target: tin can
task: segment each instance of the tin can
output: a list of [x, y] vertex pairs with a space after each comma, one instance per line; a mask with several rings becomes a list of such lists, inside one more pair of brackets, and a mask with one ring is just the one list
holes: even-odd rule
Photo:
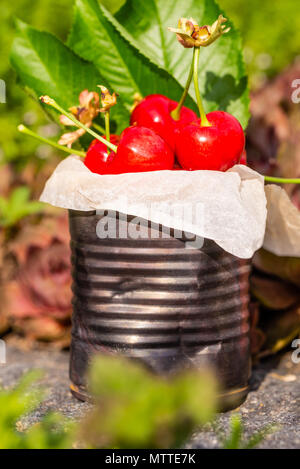
[[[127, 228], [132, 221], [120, 213], [111, 221], [112, 215], [93, 212], [80, 212], [70, 210], [69, 217], [71, 240], [73, 276], [73, 322], [70, 367], [71, 391], [80, 400], [88, 399], [85, 384], [86, 369], [91, 357], [96, 353], [117, 354], [141, 361], [146, 366], [156, 373], [166, 375], [187, 368], [200, 369], [208, 365], [214, 367], [222, 387], [221, 404], [223, 409], [232, 408], [241, 404], [247, 395], [251, 365], [249, 340], [248, 283], [250, 264], [226, 252], [213, 241], [205, 239], [202, 248], [186, 249], [186, 238], [178, 238], [162, 226], [152, 227], [147, 221], [140, 227], [140, 235], [136, 240], [129, 236]], [[105, 239], [99, 239], [99, 222], [103, 228], [104, 219], [116, 224], [116, 232]]]

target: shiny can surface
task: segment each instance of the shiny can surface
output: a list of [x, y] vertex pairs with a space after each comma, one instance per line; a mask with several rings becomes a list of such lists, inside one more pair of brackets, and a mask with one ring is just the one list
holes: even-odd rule
[[[248, 289], [249, 263], [241, 260], [226, 252], [213, 241], [205, 240], [202, 249], [186, 249], [184, 240], [165, 235], [164, 230], [157, 227], [157, 239], [132, 239], [128, 237], [121, 239], [99, 239], [96, 233], [97, 223], [104, 217], [94, 212], [69, 211], [73, 273], [73, 323], [70, 368], [71, 390], [76, 397], [83, 400], [87, 398], [85, 387], [85, 372], [90, 358], [94, 353], [117, 354], [140, 360], [158, 374], [168, 374], [186, 367], [200, 368], [208, 363], [214, 367], [222, 385], [224, 407], [238, 405], [246, 398], [250, 371]], [[117, 224], [121, 229], [125, 222], [118, 219]], [[141, 229], [148, 233], [148, 225]]]

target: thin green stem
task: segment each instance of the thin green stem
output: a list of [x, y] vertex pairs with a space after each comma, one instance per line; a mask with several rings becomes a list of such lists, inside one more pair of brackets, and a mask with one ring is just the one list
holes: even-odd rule
[[292, 179], [280, 178], [274, 177], [264, 176], [265, 181], [268, 182], [272, 182], [280, 184], [300, 184], [300, 179]]
[[[105, 131], [106, 139], [109, 143], [110, 141], [110, 111], [108, 110], [106, 111], [105, 112]], [[108, 153], [110, 152], [108, 147]]]
[[60, 105], [56, 103], [56, 101], [51, 98], [47, 96], [43, 96], [40, 98], [42, 102], [52, 107], [71, 120], [78, 127], [83, 129], [88, 133], [98, 140], [103, 143], [109, 148], [113, 151], [116, 152], [117, 150], [117, 146], [108, 141], [92, 130], [88, 127], [83, 124], [79, 121], [70, 113], [64, 110]]
[[195, 50], [193, 62], [193, 69], [194, 84], [196, 96], [197, 104], [198, 104], [199, 112], [201, 120], [201, 126], [205, 126], [207, 127], [211, 126], [206, 116], [199, 88], [198, 74], [199, 62], [200, 47], [195, 47]]
[[181, 98], [177, 106], [171, 113], [171, 117], [175, 120], [179, 120], [180, 118], [180, 113], [188, 94], [193, 77], [194, 61], [195, 49], [194, 47], [193, 54], [193, 59], [191, 65], [189, 74], [188, 79]]
[[93, 123], [92, 127], [96, 128], [95, 129], [103, 134], [105, 134], [105, 129], [101, 126], [98, 124], [94, 122]]
[[85, 152], [69, 148], [52, 141], [43, 137], [42, 137], [29, 129], [23, 125], [19, 125], [18, 127], [18, 131], [22, 133], [32, 137], [42, 142], [43, 143], [48, 144], [64, 152], [69, 154], [73, 154], [77, 155], [81, 157], [85, 157], [86, 156]]

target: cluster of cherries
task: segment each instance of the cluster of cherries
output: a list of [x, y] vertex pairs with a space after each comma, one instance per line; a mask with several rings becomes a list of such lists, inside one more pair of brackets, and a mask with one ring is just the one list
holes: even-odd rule
[[[208, 170], [225, 171], [242, 161], [245, 144], [245, 138], [243, 130], [236, 118], [225, 112], [217, 111], [206, 115], [204, 109], [199, 89], [198, 80], [199, 53], [201, 47], [207, 47], [230, 30], [225, 24], [227, 20], [221, 14], [212, 26], [199, 26], [193, 18], [180, 18], [177, 29], [168, 28], [176, 34], [178, 40], [183, 47], [194, 49], [192, 65], [185, 90], [179, 104], [165, 96], [156, 94], [148, 96], [141, 101], [133, 110], [130, 121], [131, 127], [125, 129], [120, 138], [116, 136], [112, 137], [117, 146], [116, 151], [113, 155], [107, 151], [105, 144], [97, 140], [92, 143], [87, 152], [85, 163], [90, 170], [102, 174], [116, 174], [120, 173], [178, 169], [189, 170]], [[194, 112], [183, 105], [193, 78], [200, 119]]]
[[111, 135], [111, 143], [117, 145], [117, 152], [109, 151], [105, 144], [95, 138], [87, 152], [84, 163], [92, 172], [100, 174], [115, 174], [137, 172], [178, 169], [189, 170], [212, 170], [225, 171], [239, 163], [246, 163], [240, 159], [244, 156], [245, 139], [243, 130], [236, 118], [226, 112], [218, 111], [208, 114], [207, 119], [210, 125], [202, 125], [201, 121], [194, 112], [186, 107], [181, 107], [180, 117], [177, 121], [171, 116], [171, 112], [177, 107], [177, 103], [162, 95], [150, 95], [145, 98], [136, 106], [131, 115], [131, 126], [125, 129], [120, 137], [116, 135]]
[[[225, 26], [226, 20], [221, 14], [212, 26], [199, 26], [193, 19], [180, 18], [177, 29], [169, 28], [176, 35], [179, 42], [186, 48], [193, 48], [193, 59], [187, 83], [179, 103], [159, 94], [153, 94], [139, 100], [131, 113], [130, 126], [124, 130], [120, 136], [110, 134], [109, 121], [110, 108], [117, 103], [116, 93], [110, 94], [105, 87], [101, 86], [101, 110], [99, 94], [83, 90], [79, 97], [80, 106], [71, 108], [69, 114], [47, 95], [40, 99], [61, 113], [61, 123], [78, 127], [75, 132], [64, 134], [56, 146], [66, 152], [73, 153], [84, 157], [84, 163], [92, 172], [100, 174], [115, 174], [167, 170], [203, 170], [226, 171], [237, 164], [246, 164], [245, 141], [244, 132], [238, 120], [227, 112], [217, 111], [205, 114], [198, 83], [199, 54], [201, 47], [207, 47], [231, 29]], [[71, 149], [72, 143], [86, 132], [95, 137], [86, 153]], [[190, 109], [184, 105], [193, 78], [200, 118]], [[105, 136], [95, 133], [92, 128], [97, 128], [93, 121], [100, 111], [105, 114]], [[34, 134], [23, 126], [18, 129], [34, 137]]]
[[[41, 96], [41, 101], [60, 112], [60, 122], [66, 126], [75, 126], [78, 130], [63, 134], [58, 143], [40, 136], [23, 125], [18, 126], [19, 131], [51, 145], [67, 153], [75, 154], [84, 158], [84, 163], [92, 172], [100, 174], [115, 174], [167, 170], [184, 170], [188, 171], [203, 170], [226, 171], [237, 164], [247, 165], [247, 157], [245, 149], [245, 137], [242, 127], [235, 117], [224, 111], [215, 111], [206, 115], [199, 90], [198, 75], [200, 48], [209, 46], [231, 29], [225, 25], [227, 20], [221, 14], [211, 26], [199, 26], [193, 18], [180, 18], [177, 28], [167, 28], [174, 33], [183, 48], [193, 48], [193, 59], [187, 83], [179, 103], [159, 94], [155, 94], [139, 99], [131, 113], [130, 126], [123, 131], [121, 135], [110, 135], [109, 119], [110, 109], [117, 101], [117, 94], [110, 94], [105, 87], [101, 86], [101, 109], [99, 93], [83, 90], [79, 97], [79, 106], [70, 108], [70, 112], [65, 111], [58, 103], [48, 96]], [[183, 106], [189, 90], [193, 78], [200, 118], [190, 109]], [[71, 148], [73, 143], [86, 132], [92, 135], [94, 139], [86, 152]], [[292, 179], [264, 176], [265, 182], [300, 184], [300, 179]], [[105, 130], [93, 122], [100, 112], [105, 112]], [[104, 136], [95, 132], [93, 128], [98, 129]]]

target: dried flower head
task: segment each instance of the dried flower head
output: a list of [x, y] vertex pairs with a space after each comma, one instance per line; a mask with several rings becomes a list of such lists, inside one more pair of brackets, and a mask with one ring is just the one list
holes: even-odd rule
[[229, 32], [230, 28], [225, 26], [227, 19], [220, 15], [218, 19], [214, 22], [212, 26], [207, 25], [203, 26], [199, 26], [193, 18], [180, 18], [177, 29], [173, 28], [167, 28], [172, 32], [176, 33], [177, 38], [180, 43], [186, 48], [201, 47], [207, 47], [215, 41], [222, 35]]
[[[97, 117], [100, 111], [100, 100], [98, 92], [90, 92], [87, 90], [83, 90], [79, 96], [79, 106], [74, 106], [69, 109], [76, 119], [87, 126], [87, 127], [91, 127], [94, 119]], [[80, 128], [73, 132], [66, 133], [62, 135], [59, 141], [59, 144], [64, 145], [71, 147], [74, 142], [83, 135], [85, 134], [85, 130]], [[60, 115], [60, 123], [66, 126], [74, 126], [74, 123], [64, 115]]]
[[105, 112], [107, 111], [117, 103], [117, 96], [118, 96], [115, 92], [111, 94], [107, 88], [101, 85], [98, 85], [98, 86], [101, 90], [101, 103], [102, 109], [101, 107], [100, 112]]

